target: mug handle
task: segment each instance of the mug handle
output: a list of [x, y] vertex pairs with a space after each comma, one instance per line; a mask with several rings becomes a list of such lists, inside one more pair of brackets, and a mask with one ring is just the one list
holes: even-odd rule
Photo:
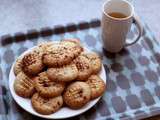
[[129, 43], [130, 42], [127, 43], [126, 41], [125, 47], [129, 46], [134, 44], [139, 40], [143, 33], [143, 28], [139, 18], [135, 13], [133, 17], [133, 22], [136, 26], [137, 27], [139, 32], [138, 31], [138, 36], [137, 37], [134, 41]]

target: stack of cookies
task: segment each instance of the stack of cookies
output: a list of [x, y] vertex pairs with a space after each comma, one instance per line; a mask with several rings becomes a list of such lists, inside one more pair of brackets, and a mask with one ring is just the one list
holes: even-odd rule
[[16, 78], [14, 84], [14, 89], [16, 94], [24, 98], [31, 98], [31, 102], [33, 107], [38, 113], [43, 114], [47, 114], [45, 115], [51, 114], [59, 110], [63, 106], [67, 106], [72, 109], [79, 109], [85, 105], [90, 101], [100, 96], [104, 93], [105, 89], [105, 84], [101, 78], [98, 75], [102, 65], [101, 60], [96, 53], [86, 53], [80, 43], [77, 39], [69, 39], [58, 42], [49, 42], [43, 43], [35, 47], [32, 51], [17, 59], [14, 67], [14, 71]]

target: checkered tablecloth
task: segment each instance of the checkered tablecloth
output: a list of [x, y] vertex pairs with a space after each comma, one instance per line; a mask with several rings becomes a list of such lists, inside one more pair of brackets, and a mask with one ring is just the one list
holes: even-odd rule
[[[21, 53], [37, 44], [38, 43], [44, 41], [60, 40], [66, 38], [79, 38], [84, 45], [90, 49], [98, 53], [102, 58], [106, 73], [107, 77], [106, 81], [107, 85], [107, 89], [104, 95], [100, 101], [93, 107], [88, 111], [83, 114], [71, 119], [79, 120], [101, 120], [106, 119], [110, 120], [114, 119], [116, 120], [120, 119], [124, 120], [133, 119], [138, 119], [147, 117], [158, 114], [160, 113], [160, 52], [160, 45], [155, 39], [151, 32], [145, 24], [144, 27], [144, 33], [139, 42], [123, 50], [117, 54], [111, 54], [102, 49], [101, 31], [99, 26], [101, 21], [97, 20], [94, 20], [90, 22], [83, 22], [79, 24], [69, 24], [65, 27], [60, 25], [55, 27], [54, 29], [48, 28], [41, 29], [40, 31], [34, 30], [30, 30], [26, 33], [17, 33], [13, 36], [8, 35], [1, 37], [0, 54], [0, 120], [39, 120], [40, 118], [34, 116], [28, 113], [17, 105], [13, 99], [10, 93], [8, 86], [8, 78], [11, 66], [14, 61]], [[128, 36], [131, 40], [137, 35], [137, 30], [133, 26], [132, 29]]]

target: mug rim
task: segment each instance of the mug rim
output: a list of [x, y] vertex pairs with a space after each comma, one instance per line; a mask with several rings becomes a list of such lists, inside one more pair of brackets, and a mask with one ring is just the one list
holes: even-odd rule
[[110, 19], [119, 20], [119, 21], [123, 20], [127, 20], [132, 17], [133, 17], [134, 13], [134, 9], [133, 5], [129, 2], [125, 0], [118, 0], [126, 3], [131, 7], [131, 14], [128, 16], [124, 18], [118, 18], [110, 16], [107, 12], [105, 12], [104, 8], [107, 3], [108, 5], [108, 2], [113, 1], [115, 0], [109, 0], [103, 3], [103, 9], [102, 7], [103, 11], [102, 9], [104, 15], [110, 18]]

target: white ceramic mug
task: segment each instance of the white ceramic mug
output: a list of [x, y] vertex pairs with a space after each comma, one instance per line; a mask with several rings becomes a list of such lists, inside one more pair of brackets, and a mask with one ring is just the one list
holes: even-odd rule
[[[128, 1], [124, 0], [110, 0], [106, 2], [105, 2], [103, 6], [103, 12], [101, 24], [102, 28], [102, 32], [103, 46], [105, 49], [106, 50], [113, 53], [119, 52], [122, 48], [133, 44], [137, 42], [140, 38], [142, 36], [143, 30], [142, 26], [140, 23], [140, 21], [137, 16], [134, 12], [134, 8]], [[139, 31], [138, 35], [136, 39], [132, 41], [128, 41], [126, 37], [127, 37], [127, 34], [130, 30], [132, 23], [135, 23]], [[110, 16], [109, 13], [114, 13], [112, 12], [117, 12], [125, 15], [127, 17], [122, 18], [118, 18]]]

